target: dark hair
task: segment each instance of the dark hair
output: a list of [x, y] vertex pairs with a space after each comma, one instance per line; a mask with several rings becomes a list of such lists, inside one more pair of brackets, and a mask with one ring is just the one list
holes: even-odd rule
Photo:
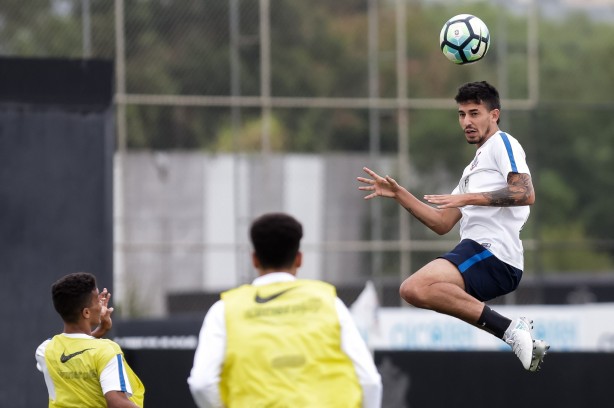
[[78, 322], [80, 314], [84, 308], [91, 306], [91, 300], [92, 292], [97, 288], [95, 276], [89, 273], [73, 273], [65, 276], [56, 281], [52, 286], [52, 296], [54, 307], [65, 322], [74, 323]]
[[264, 268], [281, 268], [291, 266], [298, 252], [301, 239], [303, 235], [302, 226], [296, 219], [289, 215], [282, 213], [270, 213], [261, 216], [252, 223], [250, 230], [250, 237], [257, 257]]
[[485, 81], [473, 82], [464, 84], [458, 89], [458, 93], [455, 97], [455, 101], [458, 103], [462, 103], [473, 102], [479, 104], [484, 104], [488, 109], [490, 111], [494, 109], [501, 109], [499, 93], [495, 87]]

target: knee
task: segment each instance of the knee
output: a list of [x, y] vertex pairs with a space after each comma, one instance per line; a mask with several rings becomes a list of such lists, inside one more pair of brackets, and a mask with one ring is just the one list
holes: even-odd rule
[[402, 299], [409, 304], [416, 307], [425, 308], [426, 306], [426, 298], [424, 290], [420, 290], [420, 286], [418, 282], [410, 277], [403, 282], [400, 287], [399, 292]]

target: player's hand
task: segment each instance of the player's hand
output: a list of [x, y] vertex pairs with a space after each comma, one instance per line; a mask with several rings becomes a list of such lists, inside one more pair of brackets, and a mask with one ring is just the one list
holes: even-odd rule
[[359, 186], [358, 190], [367, 191], [371, 191], [371, 193], [363, 198], [367, 200], [379, 196], [394, 198], [401, 187], [399, 185], [394, 179], [387, 175], [388, 176], [383, 177], [366, 167], [362, 169], [372, 178], [357, 177], [357, 180], [362, 183], [367, 184], [366, 186]]
[[448, 194], [446, 195], [425, 195], [424, 199], [430, 203], [436, 205], [438, 209], [451, 208], [457, 208], [462, 207], [468, 204], [463, 194], [458, 194], [452, 195]]
[[114, 309], [114, 308], [108, 306], [111, 294], [105, 287], [99, 295], [99, 300], [101, 304], [101, 308], [100, 323], [93, 333], [92, 331], [92, 336], [99, 338], [103, 336], [112, 328], [112, 322], [111, 315]]

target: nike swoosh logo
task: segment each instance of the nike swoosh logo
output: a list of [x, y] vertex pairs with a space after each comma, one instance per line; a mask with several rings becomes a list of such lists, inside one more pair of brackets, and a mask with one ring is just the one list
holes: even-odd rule
[[60, 357], [60, 359], [61, 363], [65, 363], [74, 357], [83, 353], [86, 351], [90, 350], [93, 348], [88, 348], [80, 351], [79, 351], [66, 355], [65, 356], [64, 351]]
[[292, 287], [273, 294], [269, 296], [264, 297], [260, 297], [258, 293], [256, 293], [255, 300], [255, 302], [261, 304], [266, 303], [275, 299], [287, 292], [296, 288]]
[[478, 36], [479, 40], [479, 41], [475, 47], [475, 48], [473, 47], [470, 49], [472, 53], [472, 54], [476, 54], [478, 52], [482, 41], [481, 29], [480, 27], [480, 31]]

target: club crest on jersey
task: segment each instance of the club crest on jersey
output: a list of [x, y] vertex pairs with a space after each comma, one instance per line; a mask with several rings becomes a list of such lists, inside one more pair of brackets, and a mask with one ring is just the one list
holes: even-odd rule
[[475, 157], [471, 164], [470, 170], [472, 170], [477, 166], [478, 162], [479, 154], [480, 156], [481, 152], [478, 152]]

